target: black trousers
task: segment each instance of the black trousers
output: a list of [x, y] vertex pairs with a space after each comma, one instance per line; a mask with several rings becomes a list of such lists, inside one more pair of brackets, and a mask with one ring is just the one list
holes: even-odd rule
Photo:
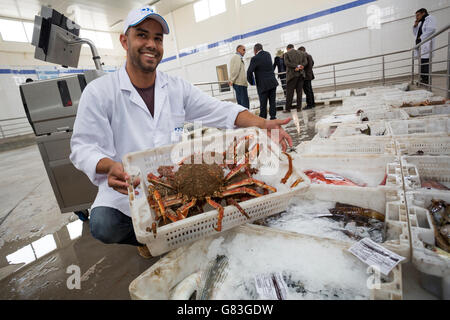
[[273, 87], [275, 88], [262, 92], [258, 92], [260, 103], [260, 112], [259, 116], [265, 119], [267, 118], [267, 102], [269, 99], [270, 110], [269, 108], [270, 119], [276, 119], [276, 87]]
[[304, 80], [303, 89], [305, 93], [306, 97], [306, 103], [307, 107], [315, 107], [314, 93], [313, 92], [311, 82], [313, 81], [309, 80]]
[[429, 59], [421, 59], [421, 73], [420, 82], [427, 84], [429, 84], [429, 79], [428, 75], [429, 69]]
[[287, 87], [286, 80], [286, 75], [284, 74], [282, 75], [279, 76], [279, 77], [282, 87], [284, 94], [285, 98], [286, 96], [286, 85]]
[[294, 90], [295, 90], [297, 97], [297, 109], [301, 109], [302, 95], [302, 90], [304, 82], [304, 78], [302, 77], [294, 77], [287, 82], [286, 103], [286, 110], [289, 111], [291, 110], [293, 99]]

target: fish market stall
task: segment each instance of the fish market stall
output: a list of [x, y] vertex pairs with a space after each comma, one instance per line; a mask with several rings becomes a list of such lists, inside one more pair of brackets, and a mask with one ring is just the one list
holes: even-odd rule
[[406, 191], [415, 190], [421, 191], [429, 189], [450, 191], [450, 156], [440, 156], [419, 155], [415, 156], [401, 156], [402, 169]]
[[[191, 298], [248, 300], [271, 299], [402, 299], [401, 264], [396, 265], [388, 276], [380, 275], [378, 286], [368, 286], [368, 266], [348, 252], [349, 244], [344, 242], [293, 233], [247, 224], [213, 237], [206, 238], [184, 247], [172, 251], [138, 277], [130, 284], [129, 289], [132, 299], [187, 299]], [[333, 272], [329, 272], [332, 265]]]
[[264, 226], [324, 238], [328, 238], [352, 243], [367, 237], [406, 258], [410, 257], [410, 246], [406, 208], [403, 190], [396, 190], [369, 188], [362, 188], [347, 186], [335, 188], [331, 191], [323, 185], [311, 185], [307, 192], [294, 197], [285, 212], [266, 218], [259, 222]]
[[442, 299], [450, 299], [450, 192], [435, 190], [429, 190], [427, 191], [410, 191], [406, 193], [406, 198], [408, 206], [408, 211], [412, 242], [412, 259], [413, 263], [420, 272], [420, 277], [421, 285], [434, 294]]

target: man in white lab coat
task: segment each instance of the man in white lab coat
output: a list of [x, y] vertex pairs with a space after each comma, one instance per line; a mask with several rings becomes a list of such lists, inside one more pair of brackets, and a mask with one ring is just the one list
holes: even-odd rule
[[[436, 29], [436, 21], [434, 17], [428, 14], [427, 10], [424, 7], [416, 11], [416, 20], [413, 26], [413, 33], [416, 38], [415, 43], [417, 45], [423, 40], [435, 33]], [[420, 47], [421, 69], [420, 74], [421, 72], [420, 82], [425, 84], [429, 84], [429, 80], [428, 76], [429, 70], [430, 54], [432, 57], [432, 51], [435, 47], [435, 39], [430, 40], [425, 43]], [[415, 55], [417, 58], [418, 54], [418, 50], [416, 50]]]
[[168, 75], [156, 69], [163, 56], [163, 35], [170, 33], [166, 21], [149, 7], [145, 7], [131, 11], [125, 21], [124, 31], [120, 36], [120, 41], [127, 54], [126, 64], [117, 71], [97, 79], [87, 85], [81, 96], [71, 140], [71, 153], [70, 158], [75, 167], [84, 172], [99, 189], [90, 214], [90, 229], [93, 236], [105, 243], [118, 243], [138, 246], [138, 250], [141, 256], [150, 257], [147, 247], [137, 242], [131, 220], [127, 194], [128, 179], [121, 162], [124, 155], [130, 152], [149, 149], [177, 142], [177, 136], [185, 121], [202, 121], [203, 125], [221, 128], [247, 127], [254, 126], [272, 131], [279, 130], [280, 143], [283, 149], [292, 145], [291, 137], [280, 127], [291, 120], [266, 120], [252, 114], [246, 108], [230, 102], [224, 102], [211, 97], [181, 78]]

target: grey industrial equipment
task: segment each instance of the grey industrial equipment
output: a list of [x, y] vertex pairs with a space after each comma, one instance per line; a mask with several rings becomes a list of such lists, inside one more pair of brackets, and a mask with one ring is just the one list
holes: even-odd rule
[[80, 74], [48, 80], [35, 81], [20, 85], [20, 91], [27, 118], [34, 131], [39, 150], [61, 212], [74, 212], [82, 219], [86, 219], [88, 214], [87, 210], [93, 202], [98, 191], [97, 187], [93, 185], [85, 174], [74, 167], [69, 158], [70, 152], [70, 141], [79, 101], [82, 91], [89, 82], [98, 77], [104, 75], [95, 45], [89, 39], [82, 39], [78, 37], [80, 28], [78, 25], [53, 9], [43, 6], [41, 10], [41, 16], [36, 16], [33, 33], [32, 43], [36, 48], [34, 58], [66, 66], [77, 67], [82, 44], [89, 44], [97, 70], [90, 70]]

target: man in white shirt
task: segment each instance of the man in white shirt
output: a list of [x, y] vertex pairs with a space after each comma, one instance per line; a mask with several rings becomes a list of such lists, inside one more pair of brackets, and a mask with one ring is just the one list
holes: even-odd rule
[[[435, 33], [436, 29], [436, 21], [434, 17], [428, 14], [427, 10], [424, 7], [416, 11], [416, 20], [413, 26], [413, 33], [416, 38], [415, 43], [417, 45], [423, 40]], [[421, 60], [420, 62], [421, 66], [420, 76], [421, 80], [420, 82], [425, 84], [429, 84], [429, 76], [428, 78], [430, 57], [432, 54], [431, 50], [435, 49], [435, 39], [430, 40], [432, 41], [428, 41], [421, 46], [420, 56]], [[415, 54], [416, 58], [418, 54], [416, 49]]]
[[230, 61], [230, 79], [229, 84], [235, 89], [237, 103], [249, 109], [249, 100], [247, 87], [248, 87], [244, 62], [243, 60], [246, 50], [245, 46], [241, 45], [237, 45], [236, 52], [233, 56]]
[[[202, 121], [203, 125], [221, 128], [248, 127], [254, 126], [268, 130], [268, 133], [278, 130], [282, 149], [292, 145], [292, 139], [280, 126], [288, 123], [290, 119], [269, 121], [254, 115], [245, 108], [234, 103], [221, 101], [209, 96], [179, 77], [170, 76], [156, 69], [163, 56], [163, 35], [170, 32], [165, 20], [148, 6], [131, 11], [125, 21], [124, 31], [120, 36], [120, 41], [127, 54], [126, 64], [117, 71], [94, 80], [87, 85], [80, 99], [71, 142], [71, 153], [70, 158], [75, 167], [84, 172], [99, 189], [90, 214], [90, 229], [93, 236], [105, 243], [118, 243], [138, 246], [138, 250], [142, 257], [150, 257], [147, 247], [137, 242], [131, 220], [127, 194], [128, 179], [121, 162], [124, 155], [130, 152], [149, 149], [176, 142], [177, 133], [185, 121]], [[136, 180], [136, 186], [141, 182]]]

